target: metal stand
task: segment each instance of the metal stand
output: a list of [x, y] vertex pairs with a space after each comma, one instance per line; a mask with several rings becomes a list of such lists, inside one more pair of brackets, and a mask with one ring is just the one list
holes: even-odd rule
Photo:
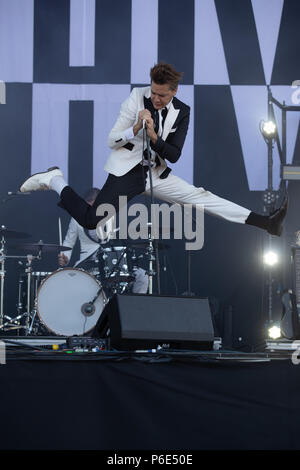
[[[280, 196], [280, 193], [286, 193], [287, 189], [286, 181], [282, 177], [282, 170], [286, 162], [286, 148], [287, 150], [286, 141], [287, 132], [286, 125], [287, 125], [286, 116], [287, 111], [300, 111], [300, 106], [286, 106], [284, 101], [282, 104], [275, 99], [272, 95], [270, 87], [268, 85], [268, 120], [272, 121], [276, 126], [276, 132], [274, 137], [266, 138], [268, 159], [268, 186], [263, 195], [264, 207], [264, 212], [269, 212], [269, 214], [275, 209], [275, 205]], [[273, 187], [273, 150], [275, 142], [277, 147], [281, 164], [281, 180], [279, 190], [275, 191]], [[273, 295], [272, 291], [273, 287], [273, 281], [274, 281], [271, 268], [270, 266], [268, 276], [268, 322], [273, 323]], [[282, 111], [282, 126], [281, 131], [282, 145], [280, 142], [275, 114], [273, 105], [275, 105]], [[270, 250], [272, 247], [272, 236], [268, 235], [268, 244]]]
[[183, 292], [182, 296], [188, 296], [190, 297], [195, 296], [195, 292], [194, 294], [191, 290], [191, 251], [189, 250], [187, 250], [187, 291]]
[[[149, 276], [149, 294], [153, 294], [153, 275], [155, 274], [153, 270], [153, 261], [156, 261], [156, 267], [157, 281], [158, 293], [160, 296], [160, 274], [159, 257], [157, 241], [152, 238], [152, 221], [146, 225], [148, 225], [148, 235], [149, 247], [148, 251], [149, 261], [149, 272], [147, 273]], [[154, 204], [153, 189], [152, 169], [151, 164], [150, 140], [144, 127], [144, 140], [146, 137], [147, 151], [147, 157], [149, 177], [150, 184], [150, 188], [151, 206]], [[152, 254], [155, 250], [155, 256]]]
[[[2, 314], [1, 319], [0, 330], [23, 329], [23, 327], [25, 331], [25, 335], [29, 335], [31, 331], [33, 325], [34, 319], [34, 315], [31, 319], [31, 284], [32, 262], [34, 259], [41, 260], [41, 256], [40, 252], [38, 256], [29, 255], [25, 256], [13, 256], [1, 255], [1, 270], [4, 272], [1, 275], [1, 310]], [[6, 259], [20, 259], [22, 258], [27, 259], [26, 269], [25, 271], [27, 275], [27, 300], [26, 311], [23, 313], [21, 313], [22, 306], [21, 302], [21, 298], [20, 285], [19, 288], [19, 296], [18, 300], [19, 302], [17, 308], [19, 314], [14, 319], [4, 314], [3, 310], [4, 298], [4, 280], [5, 276], [4, 265]], [[21, 320], [25, 317], [25, 326], [21, 326]], [[8, 321], [4, 322], [4, 319]]]
[[187, 295], [189, 296], [193, 296], [196, 295], [192, 292], [191, 291], [191, 252], [192, 251], [188, 250], [187, 261], [187, 266], [188, 264], [187, 270], [188, 288]]
[[[149, 294], [153, 294], [153, 276], [155, 275], [155, 271], [153, 269], [153, 262], [158, 259], [157, 245], [156, 248], [156, 259], [153, 253], [154, 249], [153, 245], [152, 232], [152, 223], [148, 223], [148, 237], [149, 245], [147, 248], [147, 255], [149, 263], [149, 268], [147, 272], [147, 273], [149, 277]], [[158, 293], [160, 294], [160, 286], [159, 289]], [[157, 268], [158, 272], [159, 268]]]
[[4, 255], [5, 247], [5, 241], [4, 236], [2, 236], [1, 243], [0, 255], [1, 263], [1, 269], [0, 274], [1, 278], [0, 297], [0, 329], [3, 325], [4, 321], [4, 291], [5, 271], [5, 253]]

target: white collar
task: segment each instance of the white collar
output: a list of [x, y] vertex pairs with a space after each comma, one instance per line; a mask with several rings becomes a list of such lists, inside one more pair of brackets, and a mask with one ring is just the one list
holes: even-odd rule
[[159, 110], [157, 111], [161, 112], [164, 108], [165, 110], [165, 108], [169, 111], [170, 108], [173, 100], [173, 96], [172, 98], [168, 104], [163, 108], [162, 108]]

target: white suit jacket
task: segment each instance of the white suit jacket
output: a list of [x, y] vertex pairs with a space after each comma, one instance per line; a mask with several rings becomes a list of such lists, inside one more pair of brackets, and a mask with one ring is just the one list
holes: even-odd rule
[[[150, 97], [152, 88], [148, 87], [134, 88], [129, 96], [122, 104], [118, 118], [108, 137], [108, 144], [112, 151], [104, 167], [107, 172], [117, 176], [121, 176], [125, 174], [142, 161], [142, 157], [143, 151], [146, 147], [146, 141], [143, 148], [143, 129], [140, 130], [137, 135], [128, 141], [126, 137], [126, 131], [137, 123], [139, 112], [144, 109], [154, 110]], [[190, 108], [175, 97], [174, 96], [165, 120], [162, 136], [158, 138], [157, 145], [151, 145], [153, 151], [155, 151], [160, 161], [160, 165], [158, 170], [160, 176], [164, 173], [167, 167], [165, 158], [174, 163], [179, 158], [188, 128]]]
[[[74, 264], [74, 268], [83, 261], [95, 253], [99, 247], [99, 243], [94, 242], [86, 235], [82, 226], [81, 226], [72, 218], [69, 225], [65, 238], [62, 245], [73, 249], [75, 245], [77, 238], [79, 238], [80, 244], [80, 257], [78, 261]], [[64, 252], [70, 261], [72, 253], [72, 250]]]

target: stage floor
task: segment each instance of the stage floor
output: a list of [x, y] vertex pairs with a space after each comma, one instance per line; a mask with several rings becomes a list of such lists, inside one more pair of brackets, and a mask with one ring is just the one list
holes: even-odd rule
[[45, 338], [15, 338], [1, 337], [6, 343], [6, 362], [0, 365], [0, 384], [1, 416], [0, 449], [35, 450], [87, 450], [116, 451], [142, 450], [181, 451], [236, 449], [249, 450], [299, 449], [300, 419], [300, 370], [295, 360], [298, 349], [291, 349], [291, 342], [278, 346], [278, 342], [266, 343], [262, 351], [248, 352], [223, 350], [193, 351], [161, 351], [155, 352], [113, 351], [72, 351], [68, 349], [52, 350], [52, 344], [63, 344], [64, 338], [51, 337], [45, 346], [36, 342], [45, 343]]

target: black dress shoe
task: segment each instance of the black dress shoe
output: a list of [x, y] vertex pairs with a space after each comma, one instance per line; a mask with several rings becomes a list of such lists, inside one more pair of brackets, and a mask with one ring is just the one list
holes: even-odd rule
[[251, 225], [255, 226], [267, 231], [269, 234], [273, 235], [280, 236], [282, 232], [282, 224], [287, 212], [288, 204], [288, 197], [287, 195], [281, 207], [273, 212], [268, 216], [262, 215], [252, 212], [249, 215], [245, 223]]
[[269, 217], [269, 226], [267, 230], [269, 234], [274, 235], [280, 236], [282, 232], [283, 227], [282, 226], [283, 221], [286, 215], [288, 207], [288, 197], [287, 195], [281, 207], [277, 210], [272, 213]]

